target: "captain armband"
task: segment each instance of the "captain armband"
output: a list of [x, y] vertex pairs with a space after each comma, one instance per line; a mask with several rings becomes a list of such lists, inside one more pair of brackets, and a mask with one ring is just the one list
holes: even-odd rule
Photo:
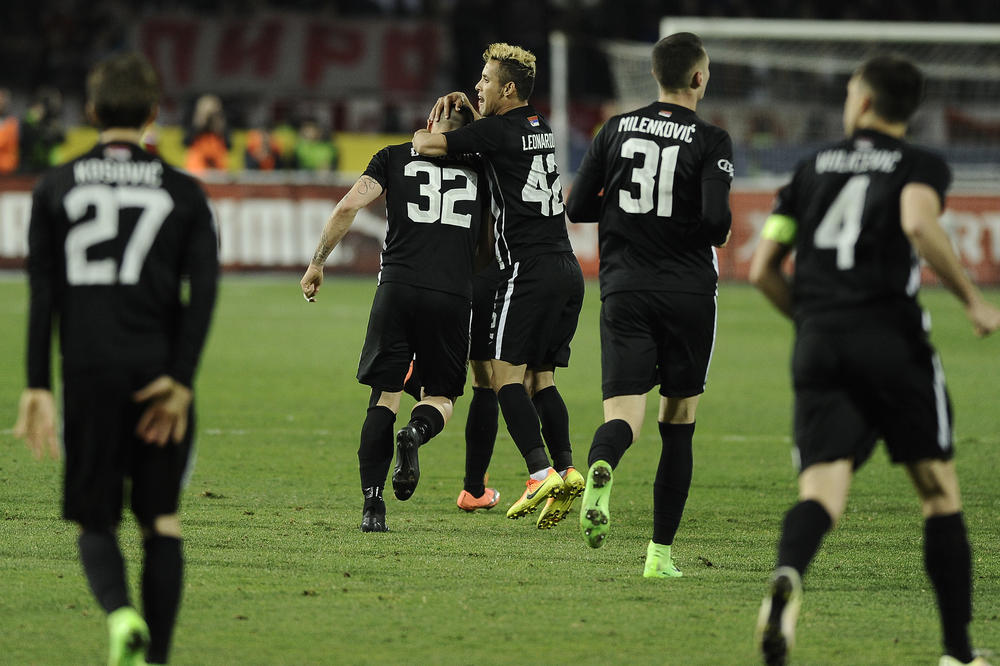
[[772, 240], [783, 245], [793, 245], [797, 232], [797, 221], [790, 216], [778, 214], [770, 214], [766, 220], [761, 233], [761, 237]]

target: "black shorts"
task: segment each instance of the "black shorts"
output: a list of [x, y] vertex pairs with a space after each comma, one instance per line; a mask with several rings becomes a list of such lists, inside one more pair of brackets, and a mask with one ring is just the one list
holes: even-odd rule
[[602, 302], [600, 321], [602, 373], [602, 390], [604, 399], [625, 395], [643, 395], [658, 383], [663, 396], [681, 398], [698, 395], [704, 392], [715, 340], [716, 322], [716, 296], [675, 292], [643, 291], [639, 292], [618, 292], [607, 295]]
[[940, 361], [920, 326], [906, 327], [879, 322], [877, 315], [855, 318], [843, 317], [832, 323], [812, 320], [799, 325], [793, 352], [792, 371], [795, 394], [794, 423], [795, 441], [800, 471], [814, 464], [852, 457], [856, 469], [869, 457], [878, 438], [885, 440], [892, 462], [902, 463], [928, 459], [950, 459], [953, 455], [951, 406]]
[[178, 511], [180, 491], [190, 469], [195, 417], [193, 405], [190, 409], [186, 435], [180, 444], [170, 443], [162, 447], [144, 442], [135, 435], [135, 428], [146, 405], [133, 402], [132, 394], [153, 379], [156, 375], [118, 370], [93, 370], [85, 372], [77, 371], [64, 373], [64, 419], [63, 436], [65, 459], [63, 517], [90, 528], [113, 527], [119, 523], [122, 511], [124, 479], [131, 478], [131, 506], [139, 524], [150, 526], [157, 516], [174, 514]]
[[426, 395], [445, 396], [453, 399], [463, 393], [468, 359], [471, 306], [469, 299], [463, 296], [391, 282], [380, 284], [375, 293], [357, 376], [359, 382], [385, 392], [401, 392], [410, 361], [414, 359]]
[[540, 255], [516, 262], [502, 273], [494, 305], [495, 333], [492, 357], [516, 365], [527, 364], [529, 368], [567, 367], [570, 355], [570, 343], [575, 333], [584, 297], [584, 282], [579, 263], [572, 252]]
[[481, 361], [487, 361], [493, 358], [495, 327], [494, 306], [498, 289], [501, 282], [501, 271], [495, 262], [475, 275], [473, 281], [470, 360]]

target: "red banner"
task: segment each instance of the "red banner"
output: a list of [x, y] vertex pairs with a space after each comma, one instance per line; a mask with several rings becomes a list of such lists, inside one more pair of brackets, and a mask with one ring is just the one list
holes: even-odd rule
[[133, 47], [147, 54], [159, 73], [165, 92], [172, 95], [211, 93], [266, 96], [316, 94], [344, 97], [361, 93], [383, 96], [421, 95], [428, 90], [444, 90], [444, 86], [436, 81], [446, 49], [445, 36], [437, 23], [422, 21], [355, 21], [319, 18], [302, 13], [261, 14], [250, 19], [238, 18], [205, 19], [172, 15], [155, 15], [138, 20], [132, 32]]

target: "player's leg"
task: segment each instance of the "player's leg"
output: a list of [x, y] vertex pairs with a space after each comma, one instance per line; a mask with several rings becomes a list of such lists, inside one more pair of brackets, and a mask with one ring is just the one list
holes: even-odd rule
[[529, 473], [522, 496], [507, 510], [507, 518], [516, 519], [533, 512], [562, 486], [562, 479], [550, 464], [545, 449], [537, 414], [524, 386], [526, 364], [514, 365], [495, 358], [491, 363], [494, 382], [497, 387], [498, 403], [510, 434], [522, 455]]
[[972, 614], [971, 551], [963, 516], [958, 480], [953, 461], [928, 459], [907, 464], [907, 469], [919, 496], [924, 517], [924, 557], [925, 567], [934, 587], [942, 625], [945, 656], [954, 659], [956, 664], [972, 663], [974, 657], [968, 630]]
[[575, 500], [583, 493], [585, 484], [583, 477], [573, 464], [571, 443], [569, 433], [569, 417], [567, 408], [554, 382], [554, 367], [547, 366], [528, 370], [526, 377], [525, 384], [539, 417], [543, 438], [551, 456], [554, 467], [564, 482], [558, 492], [547, 500], [536, 521], [536, 526], [540, 529], [550, 529], [559, 523], [569, 512]]
[[699, 395], [680, 398], [661, 397], [658, 418], [658, 427], [661, 440], [661, 452], [653, 487], [654, 495], [653, 536], [647, 547], [647, 555], [644, 568], [644, 576], [648, 578], [674, 578], [682, 575], [673, 560], [671, 551], [675, 536], [681, 520], [690, 488], [693, 468], [692, 442], [695, 429], [695, 418]]
[[122, 506], [123, 479], [126, 473], [127, 447], [135, 421], [127, 422], [132, 415], [129, 386], [123, 377], [104, 372], [82, 373], [65, 372], [64, 377], [64, 420], [63, 437], [65, 464], [63, 479], [63, 517], [79, 524], [78, 548], [82, 568], [94, 597], [108, 618], [110, 662], [114, 663], [143, 654], [149, 639], [149, 632], [145, 622], [130, 602], [124, 560], [119, 544], [117, 532]]
[[[486, 474], [494, 449], [498, 429], [499, 409], [496, 393], [492, 386], [491, 367], [489, 361], [479, 360], [470, 360], [473, 392], [469, 407], [465, 430], [466, 458], [464, 486], [456, 502], [459, 508], [468, 511], [493, 508], [499, 500], [499, 492], [495, 489], [486, 487]], [[476, 330], [474, 313], [473, 334], [473, 354], [476, 349]]]
[[196, 413], [192, 403], [188, 413], [188, 427], [182, 442], [161, 447], [148, 444], [137, 439], [133, 441], [131, 473], [131, 506], [142, 533], [144, 556], [141, 583], [143, 614], [149, 628], [149, 644], [146, 658], [149, 663], [167, 663], [175, 624], [182, 598], [184, 564], [181, 525], [178, 511], [180, 496], [185, 480], [189, 477], [196, 423]]
[[365, 419], [361, 428], [358, 455], [360, 479], [363, 496], [363, 513], [360, 529], [364, 532], [383, 532], [388, 531], [384, 498], [384, 487], [392, 461], [394, 424], [401, 400], [401, 391], [384, 391], [373, 387]]
[[795, 629], [802, 596], [802, 579], [808, 566], [818, 551], [825, 535], [838, 521], [844, 510], [853, 473], [854, 461], [849, 458], [810, 465], [802, 472], [799, 479], [799, 502], [785, 514], [778, 549], [777, 566], [772, 576], [768, 592], [760, 608], [757, 624], [757, 642], [766, 664], [785, 664], [789, 650], [793, 647]]
[[405, 500], [411, 497], [417, 486], [420, 474], [418, 448], [440, 433], [453, 413], [453, 402], [451, 398], [438, 395], [427, 395], [412, 409], [409, 422], [396, 433], [396, 463], [392, 478], [394, 493], [398, 499]]

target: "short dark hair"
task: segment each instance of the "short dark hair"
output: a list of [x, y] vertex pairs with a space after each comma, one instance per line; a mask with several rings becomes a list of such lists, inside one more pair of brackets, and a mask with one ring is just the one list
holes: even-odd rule
[[521, 101], [527, 101], [533, 91], [536, 72], [536, 57], [532, 52], [526, 49], [505, 43], [493, 43], [488, 46], [483, 55], [484, 62], [491, 60], [498, 60], [499, 82], [503, 85], [509, 82], [514, 82], [518, 98]]
[[923, 97], [924, 87], [924, 76], [917, 66], [911, 61], [897, 54], [881, 54], [868, 59], [854, 73], [871, 88], [873, 95], [872, 103], [874, 112], [886, 121], [897, 123], [907, 122], [918, 107]]
[[688, 88], [691, 83], [689, 76], [692, 69], [706, 54], [702, 41], [697, 35], [687, 32], [673, 34], [660, 40], [653, 48], [652, 55], [652, 64], [654, 76], [662, 88], [669, 91], [679, 90]]
[[444, 123], [443, 127], [448, 128], [441, 131], [448, 131], [452, 129], [457, 129], [473, 122], [475, 118], [471, 107], [465, 104], [461, 108], [453, 109], [447, 119], [442, 115], [437, 123]]
[[111, 127], [140, 128], [146, 123], [159, 99], [159, 83], [154, 69], [146, 57], [137, 52], [127, 52], [110, 56], [93, 67], [87, 78], [88, 101], [92, 104], [99, 128], [103, 130]]

